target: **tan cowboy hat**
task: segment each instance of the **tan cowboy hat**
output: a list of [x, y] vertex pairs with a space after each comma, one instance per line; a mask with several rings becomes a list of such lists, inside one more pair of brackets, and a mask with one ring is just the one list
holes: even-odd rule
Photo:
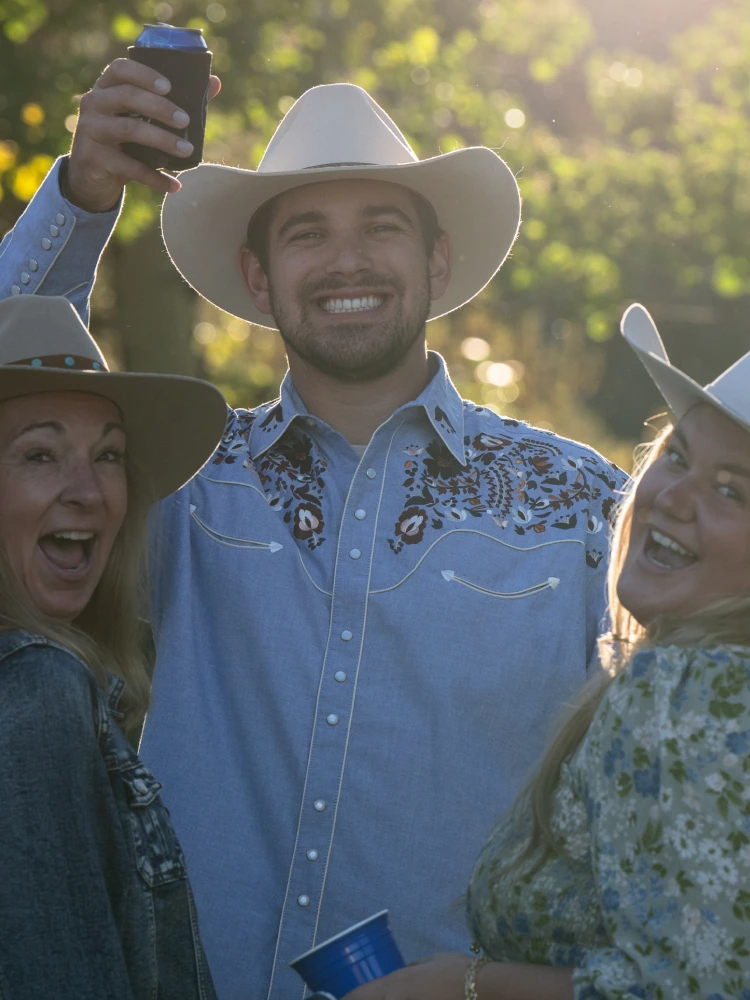
[[502, 265], [515, 239], [520, 221], [520, 196], [515, 177], [501, 158], [487, 147], [465, 148], [420, 161], [392, 120], [362, 88], [344, 83], [314, 87], [302, 95], [281, 121], [256, 171], [206, 163], [180, 174], [182, 189], [164, 199], [162, 222], [164, 241], [175, 266], [198, 292], [225, 311], [259, 325], [273, 328], [273, 318], [255, 309], [238, 266], [238, 251], [245, 242], [248, 221], [260, 206], [278, 194], [310, 183], [350, 178], [388, 181], [409, 187], [433, 205], [439, 224], [452, 238], [454, 257], [451, 281], [445, 294], [433, 303], [430, 320], [449, 313], [476, 296]]
[[713, 382], [703, 387], [678, 369], [671, 365], [657, 329], [648, 311], [641, 304], [633, 304], [625, 312], [621, 321], [621, 332], [638, 356], [656, 385], [676, 419], [680, 420], [697, 403], [709, 403], [750, 432], [750, 351], [736, 362]]
[[102, 354], [72, 305], [63, 297], [20, 296], [0, 301], [0, 401], [40, 392], [77, 391], [94, 394], [111, 400], [120, 409], [126, 429], [128, 452], [144, 475], [154, 501], [175, 491], [194, 475], [212, 454], [223, 432], [227, 416], [226, 404], [220, 392], [207, 382], [184, 376], [110, 372]]

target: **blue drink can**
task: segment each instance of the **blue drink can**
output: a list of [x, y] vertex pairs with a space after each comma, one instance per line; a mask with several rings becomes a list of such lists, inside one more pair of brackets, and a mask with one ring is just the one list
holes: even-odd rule
[[192, 143], [194, 152], [187, 158], [174, 156], [150, 147], [132, 143], [123, 144], [123, 151], [154, 168], [178, 171], [198, 165], [202, 159], [212, 53], [208, 49], [201, 30], [159, 24], [144, 26], [134, 45], [128, 48], [128, 57], [152, 67], [171, 82], [168, 98], [190, 116], [190, 123], [183, 129], [168, 126], [154, 119], [143, 119]]

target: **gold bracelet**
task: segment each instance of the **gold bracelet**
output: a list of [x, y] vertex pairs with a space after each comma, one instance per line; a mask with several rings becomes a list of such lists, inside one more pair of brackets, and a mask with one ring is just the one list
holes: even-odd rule
[[488, 955], [477, 955], [470, 963], [467, 969], [465, 980], [465, 989], [464, 1000], [478, 1000], [476, 981], [479, 971], [492, 960]]

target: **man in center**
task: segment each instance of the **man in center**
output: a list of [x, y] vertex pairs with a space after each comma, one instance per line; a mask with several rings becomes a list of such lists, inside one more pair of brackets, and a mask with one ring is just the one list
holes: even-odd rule
[[463, 149], [420, 162], [392, 120], [362, 89], [342, 83], [304, 93], [281, 123], [256, 172], [204, 163], [175, 181], [130, 160], [118, 147], [125, 138], [166, 148], [175, 136], [119, 112], [134, 110], [170, 121], [174, 111], [149, 68], [119, 59], [84, 99], [71, 156], [58, 161], [0, 253], [0, 294], [66, 294], [85, 316], [97, 258], [114, 224], [124, 181], [141, 181], [166, 190], [163, 235], [175, 265], [198, 291], [227, 312], [281, 331], [290, 365], [278, 399], [251, 410], [231, 410], [222, 446], [197, 477], [158, 508], [152, 565], [153, 623], [157, 646], [153, 702], [140, 751], [164, 780], [164, 796], [187, 856], [209, 962], [223, 1000], [288, 1000], [303, 993], [288, 961], [351, 924], [385, 907], [406, 960], [469, 944], [462, 915], [453, 905], [465, 887], [477, 850], [543, 748], [550, 721], [586, 678], [603, 612], [608, 517], [622, 479], [617, 470], [588, 448], [460, 399], [439, 356], [426, 350], [425, 323], [471, 300], [497, 272], [516, 237], [519, 193], [509, 168], [488, 148]]

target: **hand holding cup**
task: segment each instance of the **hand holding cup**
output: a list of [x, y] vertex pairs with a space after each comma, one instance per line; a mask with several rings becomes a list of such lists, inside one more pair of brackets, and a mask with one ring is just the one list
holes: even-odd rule
[[[134, 142], [187, 160], [192, 153], [192, 146], [173, 133], [143, 119], [152, 118], [171, 128], [183, 128], [186, 123], [185, 113], [168, 98], [171, 83], [153, 69], [132, 59], [118, 58], [107, 67], [91, 89], [81, 98], [78, 121], [74, 135], [64, 192], [71, 202], [89, 212], [107, 211], [116, 204], [126, 183], [135, 181], [162, 192], [177, 192], [180, 188], [180, 181], [133, 158], [122, 150], [122, 144]], [[210, 76], [208, 100], [216, 96], [222, 86], [217, 76]]]

